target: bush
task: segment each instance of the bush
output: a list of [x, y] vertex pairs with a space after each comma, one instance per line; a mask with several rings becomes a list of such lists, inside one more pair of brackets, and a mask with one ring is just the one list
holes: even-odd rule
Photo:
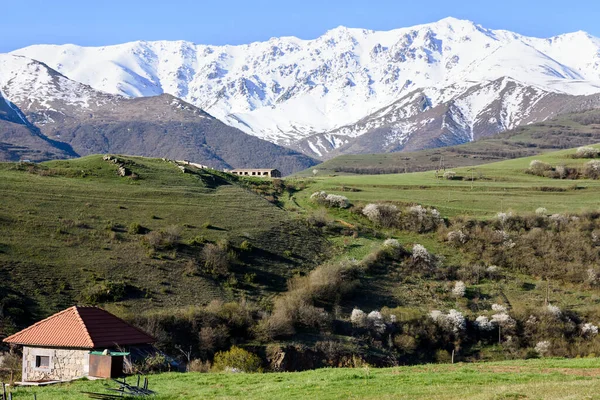
[[324, 191], [320, 191], [312, 194], [310, 200], [318, 204], [324, 205], [328, 207], [343, 208], [348, 208], [350, 205], [348, 198], [344, 196], [332, 194], [328, 194]]
[[549, 164], [539, 160], [533, 160], [531, 162], [527, 172], [533, 174], [533, 175], [544, 176], [545, 173], [552, 170], [552, 168]]
[[200, 359], [195, 359], [191, 361], [190, 361], [188, 365], [187, 366], [187, 372], [193, 372], [208, 373], [211, 369], [212, 365], [211, 365], [210, 361], [203, 361]]
[[165, 372], [170, 370], [170, 364], [164, 355], [160, 353], [156, 353], [146, 357], [142, 361], [135, 364], [134, 367], [135, 373], [141, 374], [145, 374]]
[[600, 156], [600, 149], [595, 148], [590, 146], [584, 146], [578, 148], [574, 156], [574, 158], [595, 158]]
[[377, 225], [384, 227], [392, 227], [397, 225], [400, 212], [396, 206], [391, 204], [374, 204], [372, 203], [367, 205], [363, 208], [362, 212], [369, 220]]
[[130, 224], [128, 231], [131, 234], [141, 234], [145, 232], [146, 230], [143, 226], [138, 223], [134, 223], [136, 222]]
[[210, 243], [204, 246], [201, 253], [201, 257], [204, 266], [203, 271], [208, 274], [215, 276], [224, 276], [229, 273], [230, 261], [230, 257], [227, 251], [220, 246]]
[[105, 302], [110, 302], [122, 300], [125, 296], [126, 292], [126, 284], [123, 282], [115, 282], [108, 280], [88, 287], [81, 292], [81, 300], [89, 304], [95, 304]]
[[180, 240], [180, 233], [181, 229], [176, 226], [170, 226], [162, 230], [158, 231], [154, 231], [147, 233], [144, 237], [144, 241], [152, 248], [156, 250], [173, 248]]
[[218, 371], [238, 371], [250, 373], [253, 372], [261, 372], [261, 359], [256, 355], [246, 350], [233, 345], [230, 350], [225, 352], [218, 352], [215, 356], [213, 366], [213, 370]]
[[444, 222], [439, 212], [433, 208], [429, 209], [420, 205], [416, 205], [409, 208], [401, 217], [400, 227], [403, 229], [419, 233], [424, 233], [434, 231]]
[[443, 178], [447, 180], [452, 180], [456, 178], [456, 172], [452, 171], [447, 171], [443, 173]]
[[586, 163], [583, 168], [583, 176], [588, 179], [600, 179], [600, 161], [596, 160], [593, 160]]
[[466, 286], [464, 282], [460, 281], [459, 281], [457, 282], [456, 282], [454, 287], [452, 290], [452, 294], [457, 297], [464, 297], [466, 292]]

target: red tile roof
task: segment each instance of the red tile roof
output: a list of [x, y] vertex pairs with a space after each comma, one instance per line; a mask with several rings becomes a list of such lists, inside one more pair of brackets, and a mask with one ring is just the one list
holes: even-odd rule
[[4, 342], [13, 344], [37, 346], [71, 348], [95, 349], [131, 345], [152, 343], [156, 340], [145, 333], [106, 311], [97, 307], [90, 307], [74, 306], [53, 315], [3, 340]]

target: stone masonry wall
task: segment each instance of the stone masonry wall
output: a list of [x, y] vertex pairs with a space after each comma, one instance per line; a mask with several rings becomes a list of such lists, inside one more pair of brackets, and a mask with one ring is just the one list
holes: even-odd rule
[[[68, 380], [77, 378], [87, 376], [89, 372], [89, 350], [60, 349], [29, 347], [25, 346], [23, 349], [23, 380], [28, 381], [51, 380]], [[50, 363], [49, 368], [36, 368], [36, 356], [50, 356]]]

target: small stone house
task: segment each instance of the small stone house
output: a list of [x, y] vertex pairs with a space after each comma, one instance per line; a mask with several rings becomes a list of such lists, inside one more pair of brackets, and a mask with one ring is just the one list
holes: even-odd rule
[[136, 347], [147, 347], [156, 340], [145, 333], [106, 311], [97, 307], [90, 307], [74, 306], [53, 315], [3, 340], [7, 344], [23, 346], [22, 373], [22, 381], [27, 382], [54, 381], [66, 381], [88, 376], [90, 372], [90, 353], [108, 350], [129, 350]]
[[275, 178], [281, 178], [281, 172], [276, 169], [262, 169], [236, 169], [229, 171], [231, 173], [235, 175], [244, 176], [266, 177]]

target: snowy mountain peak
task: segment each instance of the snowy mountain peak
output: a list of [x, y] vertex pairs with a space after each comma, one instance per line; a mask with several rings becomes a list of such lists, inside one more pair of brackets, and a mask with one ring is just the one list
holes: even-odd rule
[[[292, 37], [271, 38], [267, 41], [235, 46], [199, 45], [184, 41], [133, 42], [114, 46], [94, 47], [36, 45], [13, 52], [42, 62], [69, 78], [105, 92], [131, 97], [150, 96], [169, 93], [203, 109], [223, 122], [270, 141], [293, 146], [316, 135], [335, 146], [367, 132], [359, 127], [362, 121], [393, 107], [400, 99], [419, 98], [413, 105], [394, 118], [412, 118], [412, 112], [424, 113], [457, 98], [473, 88], [507, 77], [534, 91], [572, 95], [587, 95], [600, 92], [600, 40], [580, 31], [545, 39], [533, 38], [502, 30], [489, 30], [470, 21], [449, 17], [436, 22], [388, 31], [376, 31], [340, 26], [311, 41]], [[480, 96], [481, 101], [502, 102], [498, 94]], [[465, 124], [465, 133], [455, 137], [474, 137]], [[515, 117], [510, 124], [519, 123], [519, 117]], [[428, 105], [425, 110], [414, 104]], [[371, 123], [369, 129], [378, 128]]]

